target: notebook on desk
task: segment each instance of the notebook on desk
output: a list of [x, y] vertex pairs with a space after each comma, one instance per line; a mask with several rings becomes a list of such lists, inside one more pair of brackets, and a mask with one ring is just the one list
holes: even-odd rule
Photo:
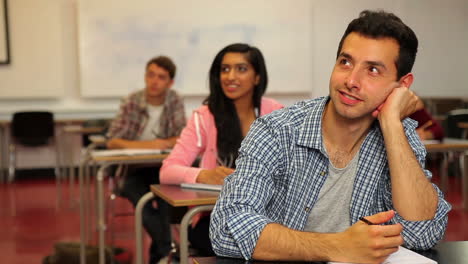
[[182, 188], [195, 189], [200, 190], [217, 191], [221, 191], [222, 185], [205, 184], [197, 183], [189, 184], [191, 183], [183, 183], [180, 185]]
[[[419, 254], [415, 252], [400, 246], [398, 251], [390, 255], [382, 264], [437, 264], [437, 262]], [[345, 264], [347, 263], [337, 262], [328, 262], [328, 264]], [[349, 263], [347, 264], [351, 264], [353, 263]]]
[[164, 149], [165, 150], [155, 149], [114, 149], [110, 150], [100, 150], [92, 151], [91, 154], [92, 157], [100, 157], [121, 156], [129, 156], [144, 155], [148, 155], [165, 154], [170, 152], [170, 150]]

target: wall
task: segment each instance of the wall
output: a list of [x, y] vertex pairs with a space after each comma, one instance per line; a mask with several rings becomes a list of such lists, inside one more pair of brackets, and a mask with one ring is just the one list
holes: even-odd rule
[[[9, 119], [12, 112], [20, 110], [53, 110], [58, 118], [112, 118], [117, 110], [119, 98], [86, 98], [81, 95], [77, 6], [80, 0], [9, 0], [11, 65], [0, 67], [0, 120]], [[363, 9], [381, 7], [397, 12], [408, 24], [414, 28], [420, 39], [420, 49], [414, 69], [415, 77], [414, 89], [422, 96], [467, 97], [468, 76], [464, 62], [468, 60], [468, 53], [463, 51], [468, 45], [468, 1], [460, 0], [441, 1], [435, 0], [391, 1], [373, 0], [345, 1], [336, 1], [314, 0], [312, 6], [312, 43], [311, 47], [312, 61], [310, 66], [311, 86], [306, 88], [307, 92], [288, 95], [282, 92], [270, 95], [286, 105], [302, 99], [327, 94], [328, 80], [334, 62], [337, 44], [347, 23]], [[187, 115], [202, 102], [204, 96], [186, 96]], [[143, 72], [141, 72], [141, 83], [136, 85], [143, 85]], [[295, 1], [284, 2], [290, 5]]]
[[[8, 66], [0, 66], [0, 119], [8, 119], [11, 113], [17, 110], [32, 109], [49, 109], [55, 111], [59, 118], [90, 117], [112, 117], [116, 111], [120, 95], [113, 98], [85, 98], [81, 96], [80, 72], [79, 63], [77, 8], [79, 0], [9, 0], [12, 63]], [[327, 94], [329, 74], [333, 66], [337, 43], [347, 22], [364, 8], [382, 7], [396, 12], [415, 29], [420, 39], [420, 48], [414, 69], [415, 77], [414, 89], [422, 96], [462, 97], [467, 95], [468, 75], [464, 73], [466, 67], [462, 64], [468, 60], [468, 54], [462, 51], [468, 44], [468, 2], [461, 0], [440, 1], [436, 0], [390, 1], [373, 0], [347, 1], [335, 1], [315, 0], [312, 6], [312, 64], [310, 68], [312, 83], [307, 92], [289, 95], [276, 93], [271, 96], [288, 105], [299, 99]], [[187, 112], [199, 105], [204, 96], [186, 96]], [[143, 86], [143, 73], [141, 73], [141, 83], [135, 85]], [[289, 87], [283, 87], [286, 92]]]
[[[120, 96], [112, 98], [82, 98], [80, 89], [78, 45], [77, 14], [77, 0], [9, 0], [12, 63], [7, 66], [0, 67], [0, 120], [10, 119], [11, 113], [22, 110], [50, 110], [55, 112], [57, 118], [65, 119], [82, 118], [112, 118], [117, 110]], [[270, 96], [288, 105], [298, 100], [309, 97], [308, 93], [297, 94], [291, 95], [276, 95]], [[201, 103], [205, 96], [187, 96], [185, 100], [188, 114]], [[141, 72], [141, 84], [135, 84], [143, 86], [143, 72]]]
[[77, 40], [75, 1], [65, 0], [44, 0], [40, 1], [28, 0], [9, 0], [9, 9], [11, 40], [11, 65], [0, 67], [0, 119], [9, 119], [11, 113], [20, 110], [51, 110], [57, 112], [59, 117], [72, 118], [79, 116], [109, 116], [116, 108], [117, 99], [109, 100], [85, 100], [80, 97], [79, 90]]

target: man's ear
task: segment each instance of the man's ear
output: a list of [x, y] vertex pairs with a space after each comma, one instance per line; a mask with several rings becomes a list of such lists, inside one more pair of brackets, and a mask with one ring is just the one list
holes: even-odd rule
[[406, 86], [404, 87], [410, 88], [411, 84], [412, 85], [414, 78], [413, 74], [411, 73], [409, 73], [405, 75], [400, 78], [399, 82], [401, 86]]

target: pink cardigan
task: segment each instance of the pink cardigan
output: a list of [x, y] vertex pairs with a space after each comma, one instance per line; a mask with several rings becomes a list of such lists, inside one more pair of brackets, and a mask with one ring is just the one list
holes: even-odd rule
[[[204, 105], [195, 110], [179, 138], [169, 157], [164, 160], [160, 172], [160, 180], [161, 184], [195, 183], [199, 172], [203, 169], [213, 169], [217, 167], [217, 130], [215, 124], [214, 118], [209, 110], [208, 106]], [[266, 98], [262, 98], [260, 116], [267, 114], [284, 106], [273, 99]], [[191, 166], [199, 154], [202, 154], [200, 166], [199, 168]]]

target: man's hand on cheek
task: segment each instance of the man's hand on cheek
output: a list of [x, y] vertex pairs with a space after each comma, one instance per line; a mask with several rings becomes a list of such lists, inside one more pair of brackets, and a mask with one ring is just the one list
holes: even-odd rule
[[417, 105], [419, 100], [417, 96], [410, 90], [407, 87], [401, 86], [393, 89], [392, 91], [386, 99], [372, 114], [372, 115], [380, 120], [385, 119], [390, 119], [401, 120], [405, 118], [413, 113], [417, 110]]

